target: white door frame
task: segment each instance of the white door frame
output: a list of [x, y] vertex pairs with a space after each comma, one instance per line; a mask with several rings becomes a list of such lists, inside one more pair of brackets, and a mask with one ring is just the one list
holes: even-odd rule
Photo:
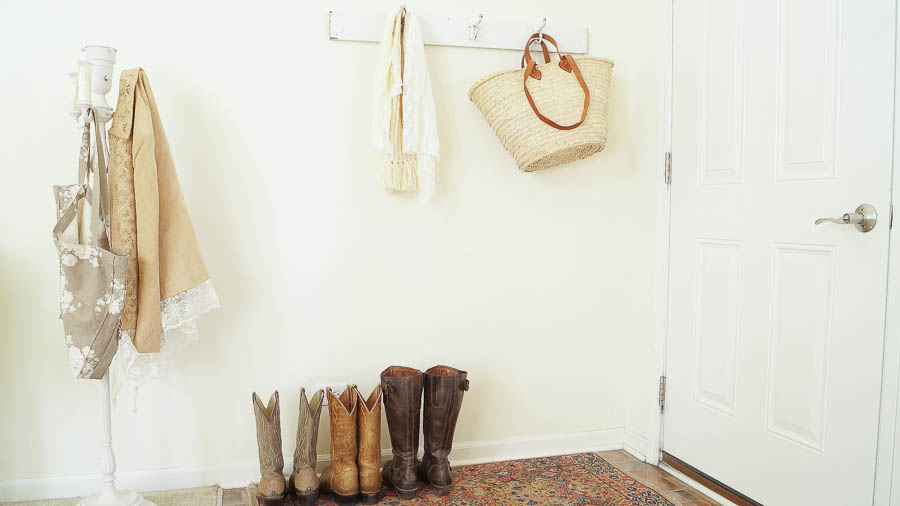
[[[878, 438], [876, 474], [874, 488], [874, 505], [884, 506], [900, 504], [900, 461], [900, 438], [896, 438], [899, 421], [900, 397], [900, 237], [891, 230], [889, 237], [889, 254], [887, 295], [881, 401]], [[893, 208], [900, 208], [900, 193], [893, 190], [900, 187], [900, 171], [896, 168], [900, 157], [900, 82], [900, 43], [896, 30], [900, 30], [900, 12], [895, 1], [895, 73], [893, 156], [890, 221], [893, 222]]]
[[[662, 445], [664, 417], [658, 405], [659, 378], [665, 375], [666, 351], [668, 327], [668, 307], [671, 199], [670, 185], [665, 182], [664, 175], [666, 154], [671, 151], [672, 131], [673, 23], [673, 0], [660, 0], [659, 27], [660, 40], [657, 147], [656, 157], [659, 174], [657, 181], [657, 238], [656, 265], [654, 277], [654, 329], [651, 360], [650, 385], [646, 400], [650, 407], [649, 414], [646, 461], [658, 466]], [[900, 419], [900, 237], [891, 231], [889, 238], [888, 281], [879, 427], [875, 482], [873, 486], [875, 506], [900, 505], [900, 438], [897, 433]], [[900, 170], [894, 170], [900, 159], [900, 88], [900, 38], [895, 36], [894, 136], [891, 203], [900, 210], [900, 192], [894, 192], [892, 188], [900, 188]], [[895, 3], [896, 31], [900, 28], [900, 12]], [[689, 177], [676, 170], [673, 177]], [[672, 162], [677, 168], [677, 159]]]
[[658, 110], [657, 149], [656, 158], [658, 171], [657, 184], [657, 251], [655, 257], [656, 265], [654, 277], [654, 330], [652, 346], [650, 379], [651, 391], [648, 397], [649, 409], [648, 438], [648, 447], [645, 453], [647, 462], [653, 465], [658, 465], [662, 443], [663, 418], [658, 402], [658, 390], [660, 377], [665, 375], [666, 352], [668, 323], [668, 295], [670, 236], [670, 217], [671, 209], [670, 186], [665, 180], [666, 157], [671, 150], [672, 132], [673, 18], [672, 13], [672, 0], [660, 0], [659, 29]]

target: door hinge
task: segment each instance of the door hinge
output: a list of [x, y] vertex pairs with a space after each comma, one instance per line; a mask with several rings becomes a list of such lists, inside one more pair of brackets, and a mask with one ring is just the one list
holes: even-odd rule
[[671, 152], [665, 152], [665, 161], [664, 178], [665, 184], [671, 184], [672, 167], [671, 158]]
[[658, 403], [660, 410], [664, 409], [665, 404], [666, 388], [666, 378], [664, 375], [659, 378]]

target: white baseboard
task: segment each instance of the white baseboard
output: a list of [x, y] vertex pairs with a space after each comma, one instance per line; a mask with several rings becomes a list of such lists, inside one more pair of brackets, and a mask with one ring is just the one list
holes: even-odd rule
[[[142, 492], [206, 486], [222, 483], [242, 483], [245, 487], [249, 481], [248, 477], [259, 474], [258, 464], [253, 463], [225, 465], [202, 467], [132, 471], [117, 473], [116, 486], [122, 490], [136, 490]], [[99, 474], [90, 475], [70, 476], [0, 481], [0, 502], [33, 500], [76, 497], [82, 497], [101, 490], [102, 482]]]
[[[624, 447], [627, 436], [624, 427], [558, 435], [515, 438], [505, 440], [460, 442], [455, 444], [451, 456], [454, 465], [463, 465], [594, 451], [620, 449]], [[120, 489], [147, 491], [195, 487], [219, 484], [226, 488], [244, 487], [259, 476], [258, 464], [254, 462], [202, 467], [136, 471], [118, 473], [117, 484]], [[0, 502], [85, 496], [98, 490], [101, 484], [99, 474], [0, 481]], [[329, 455], [319, 455], [320, 470], [329, 462]], [[285, 456], [286, 472], [290, 471], [291, 456]], [[390, 458], [390, 450], [384, 450], [383, 458]]]
[[529, 458], [618, 449], [623, 447], [624, 428], [617, 428], [548, 436], [541, 436], [494, 441], [480, 441], [455, 444], [450, 457], [454, 465], [466, 465]]
[[646, 454], [648, 446], [648, 442], [647, 438], [626, 428], [624, 430], [623, 445], [623, 449], [641, 461], [647, 461]]

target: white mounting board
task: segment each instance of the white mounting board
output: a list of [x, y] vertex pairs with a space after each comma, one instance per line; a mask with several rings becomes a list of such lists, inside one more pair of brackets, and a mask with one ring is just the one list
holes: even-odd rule
[[[453, 17], [422, 15], [417, 17], [421, 25], [424, 44], [431, 45], [456, 46], [478, 48], [523, 50], [529, 36], [540, 27], [543, 20], [539, 19], [532, 23], [515, 23], [492, 19], [486, 14], [479, 26], [477, 40], [470, 40], [470, 26], [479, 18], [477, 13], [469, 17]], [[361, 12], [329, 11], [330, 39], [337, 40], [379, 42], [385, 25], [388, 21], [388, 14], [376, 12]], [[543, 32], [551, 36], [558, 42], [560, 52], [580, 54], [587, 52], [587, 27], [559, 26], [548, 21]]]

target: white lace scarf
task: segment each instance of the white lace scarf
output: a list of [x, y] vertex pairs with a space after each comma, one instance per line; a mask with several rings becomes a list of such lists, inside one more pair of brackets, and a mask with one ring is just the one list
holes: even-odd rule
[[[372, 143], [386, 154], [380, 181], [382, 187], [395, 191], [418, 191], [421, 198], [428, 198], [435, 192], [436, 164], [439, 158], [440, 144], [437, 129], [436, 113], [431, 84], [419, 22], [412, 13], [402, 8], [387, 21], [380, 44], [374, 80], [374, 95]], [[397, 96], [402, 96], [402, 115], [398, 106]], [[402, 128], [402, 136], [397, 136]], [[398, 153], [395, 145], [400, 148]]]

